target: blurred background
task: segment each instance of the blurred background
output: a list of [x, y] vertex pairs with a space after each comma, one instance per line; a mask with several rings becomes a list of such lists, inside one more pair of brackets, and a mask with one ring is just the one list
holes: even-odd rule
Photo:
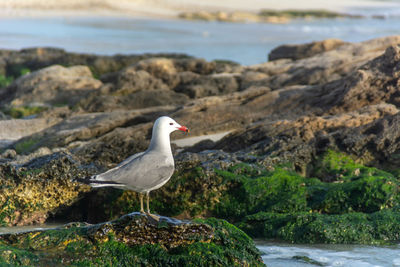
[[105, 0], [68, 1], [64, 0], [1, 0], [0, 5], [0, 49], [17, 49], [42, 46], [62, 48], [69, 52], [81, 52], [107, 55], [169, 52], [184, 53], [209, 60], [228, 60], [247, 65], [257, 64], [267, 61], [268, 53], [274, 48], [283, 44], [295, 44], [334, 38], [352, 42], [362, 41], [383, 36], [400, 34], [400, 1], [385, 1], [353, 0], [349, 1], [305, 0], [300, 1], [286, 0], [277, 1], [267, 0], [230, 1], [224, 0], [217, 1], [169, 0], [160, 1], [124, 0], [117, 1]]

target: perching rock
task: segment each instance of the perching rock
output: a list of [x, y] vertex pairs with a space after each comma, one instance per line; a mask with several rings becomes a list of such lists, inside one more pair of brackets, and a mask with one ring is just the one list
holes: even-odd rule
[[166, 266], [164, 265], [180, 266], [264, 266], [259, 252], [250, 238], [239, 229], [223, 220], [210, 219], [193, 222], [184, 222], [163, 216], [158, 224], [137, 212], [122, 217], [114, 221], [93, 225], [73, 223], [57, 228], [48, 230], [35, 230], [23, 233], [0, 235], [0, 245], [3, 249], [0, 255], [3, 262], [15, 266], [45, 265], [49, 263], [53, 266], [76, 265], [88, 265], [88, 264], [121, 266], [134, 265]]

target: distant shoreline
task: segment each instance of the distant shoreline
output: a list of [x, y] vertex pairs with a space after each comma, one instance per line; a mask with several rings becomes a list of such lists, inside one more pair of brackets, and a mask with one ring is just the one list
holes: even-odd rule
[[335, 12], [352, 14], [356, 10], [372, 10], [377, 7], [382, 8], [400, 8], [400, 3], [362, 0], [351, 0], [347, 1], [343, 0], [332, 1], [314, 0], [305, 0], [296, 2], [289, 0], [282, 0], [278, 2], [271, 0], [250, 0], [246, 1], [232, 0], [222, 0], [218, 1], [204, 0], [200, 2], [192, 0], [149, 0], [145, 1], [139, 0], [121, 0], [117, 1], [103, 0], [88, 0], [84, 2], [77, 0], [60, 0], [56, 2], [39, 0], [13, 0], [15, 1], [0, 2], [0, 14], [1, 18], [21, 17], [48, 17], [61, 16], [65, 17], [74, 16], [111, 16], [134, 17], [161, 18], [177, 19], [179, 15], [184, 12], [197, 12], [201, 11], [208, 12], [259, 12], [264, 9], [275, 10], [323, 10]]

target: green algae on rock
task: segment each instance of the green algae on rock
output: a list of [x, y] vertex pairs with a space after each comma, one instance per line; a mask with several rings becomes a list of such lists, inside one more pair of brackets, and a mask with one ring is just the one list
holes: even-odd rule
[[400, 237], [400, 212], [396, 209], [390, 209], [368, 214], [364, 213], [356, 212], [332, 215], [306, 212], [285, 214], [263, 212], [253, 215], [248, 216], [238, 226], [251, 236], [259, 238], [269, 238], [278, 239], [294, 243], [319, 243], [342, 244], [365, 244], [372, 245], [393, 243], [398, 241]]
[[154, 222], [139, 213], [132, 213], [124, 216], [114, 221], [94, 225], [76, 224], [70, 224], [57, 229], [0, 235], [0, 261], [15, 266], [36, 266], [41, 264], [56, 266], [140, 266], [144, 265], [149, 266], [264, 266], [259, 252], [250, 238], [239, 229], [223, 220], [211, 219], [192, 222], [185, 222], [161, 216], [160, 222]]
[[[239, 164], [223, 169], [207, 169], [196, 161], [179, 164], [178, 170], [169, 182], [162, 188], [153, 193], [151, 201], [152, 207], [156, 213], [183, 218], [208, 217], [212, 216], [228, 220], [255, 237], [278, 238], [293, 242], [316, 242], [353, 243], [359, 240], [349, 235], [341, 235], [334, 227], [341, 229], [336, 221], [343, 221], [355, 228], [362, 218], [367, 221], [373, 219], [380, 220], [378, 216], [371, 215], [384, 210], [397, 216], [395, 208], [400, 206], [399, 182], [394, 174], [357, 163], [347, 155], [332, 151], [328, 151], [315, 160], [315, 172], [320, 178], [304, 177], [293, 171], [290, 165], [267, 170], [261, 166], [246, 164]], [[93, 222], [110, 219], [138, 209], [137, 195], [132, 192], [113, 190], [99, 190], [93, 192], [72, 209], [57, 215], [58, 218], [71, 214], [87, 214], [87, 217], [78, 217], [73, 219], [86, 220]], [[329, 238], [313, 239], [308, 240], [306, 235], [300, 239], [301, 235], [279, 233], [296, 222], [298, 231], [306, 230], [308, 225], [296, 221], [299, 213], [304, 220], [322, 224], [326, 222], [332, 229]], [[251, 217], [265, 213], [273, 219], [263, 219], [261, 223]], [[359, 239], [364, 243], [377, 243], [379, 238], [367, 237]], [[379, 224], [380, 231], [388, 231], [384, 224], [378, 222], [369, 228], [374, 230]], [[392, 236], [391, 234], [381, 240], [393, 240], [398, 232], [394, 231]], [[78, 210], [92, 202], [90, 208], [84, 208], [85, 212]], [[313, 230], [316, 234], [318, 229], [325, 230], [321, 227]], [[270, 231], [267, 235], [262, 231]]]

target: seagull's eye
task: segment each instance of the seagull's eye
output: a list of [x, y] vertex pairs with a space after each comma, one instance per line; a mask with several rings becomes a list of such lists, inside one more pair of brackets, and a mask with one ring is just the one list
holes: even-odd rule
[[172, 121], [171, 123], [168, 124], [173, 125]]

